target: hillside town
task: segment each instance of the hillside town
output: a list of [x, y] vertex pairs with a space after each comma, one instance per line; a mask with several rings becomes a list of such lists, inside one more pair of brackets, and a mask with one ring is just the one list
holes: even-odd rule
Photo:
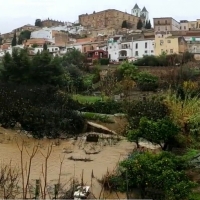
[[[2, 6], [2, 15], [8, 14], [0, 23], [0, 28], [7, 33], [0, 34], [0, 191], [0, 199], [41, 199], [45, 200], [68, 199], [80, 200], [85, 199], [141, 199], [164, 200], [200, 200], [200, 19], [196, 19], [199, 13], [197, 6], [185, 13], [188, 3], [181, 0], [174, 1], [170, 11], [169, 1], [164, 3], [158, 0], [151, 1], [148, 6], [141, 2], [132, 6], [132, 0], [106, 1], [87, 1], [88, 5], [84, 5], [82, 0], [75, 0], [71, 3], [61, 0], [53, 1], [19, 0], [15, 3], [8, 0]], [[130, 7], [124, 12], [112, 8], [119, 8]], [[172, 12], [172, 8], [177, 8], [180, 3], [180, 9], [174, 11], [177, 15]], [[157, 8], [167, 7], [165, 11]], [[79, 15], [77, 21], [71, 22]], [[193, 18], [197, 21], [186, 20]], [[103, 11], [96, 12], [97, 8]], [[161, 16], [165, 13], [170, 16]], [[180, 20], [184, 15], [186, 19]]]
[[178, 22], [170, 16], [168, 17], [153, 18], [153, 22], [151, 25], [150, 14], [145, 6], [141, 9], [136, 3], [129, 13], [113, 9], [104, 10], [99, 12], [86, 13], [78, 16], [78, 21], [74, 23], [67, 22], [63, 22], [56, 20], [49, 19], [42, 20], [36, 18], [35, 25], [27, 24], [21, 27], [16, 28], [8, 33], [0, 34], [0, 60], [7, 52], [11, 53], [13, 48], [28, 48], [30, 56], [34, 56], [39, 51], [40, 53], [43, 49], [43, 45], [47, 44], [49, 52], [54, 55], [62, 56], [68, 51], [73, 48], [77, 49], [84, 53], [93, 60], [100, 58], [104, 53], [111, 61], [116, 62], [127, 59], [135, 60], [144, 56], [145, 55], [153, 55], [157, 56], [163, 53], [170, 54], [181, 54], [187, 51], [194, 54], [195, 60], [200, 60], [200, 19], [193, 21], [182, 20]]

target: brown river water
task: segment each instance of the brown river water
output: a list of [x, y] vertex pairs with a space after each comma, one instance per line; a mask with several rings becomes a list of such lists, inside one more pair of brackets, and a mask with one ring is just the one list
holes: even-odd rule
[[[48, 148], [53, 142], [52, 152], [49, 158], [48, 163], [48, 172], [47, 181], [49, 185], [53, 185], [58, 182], [60, 167], [60, 160], [64, 159], [63, 160], [62, 170], [60, 178], [61, 178], [61, 184], [68, 186], [70, 185], [70, 178], [76, 177], [80, 182], [83, 173], [83, 180], [87, 185], [92, 186], [91, 190], [95, 197], [98, 198], [101, 192], [101, 187], [96, 179], [101, 179], [104, 174], [108, 171], [112, 171], [116, 166], [119, 161], [124, 159], [135, 147], [135, 145], [125, 140], [122, 140], [115, 144], [108, 144], [102, 143], [98, 145], [97, 144], [87, 143], [80, 139], [76, 140], [69, 139], [69, 140], [50, 140], [46, 139], [40, 140], [36, 140], [28, 137], [24, 135], [20, 135], [14, 130], [4, 129], [0, 127], [0, 159], [2, 163], [7, 164], [12, 160], [12, 165], [19, 166], [20, 168], [20, 151], [18, 147], [17, 143], [21, 146], [22, 141], [25, 141], [27, 151], [31, 153], [34, 145], [39, 145], [38, 151], [33, 159], [30, 178], [34, 185], [36, 179], [43, 178], [42, 168], [43, 168], [45, 161], [44, 157], [47, 153]], [[77, 161], [67, 159], [71, 156], [75, 158], [84, 158], [91, 159], [91, 162]], [[29, 162], [29, 157], [26, 151], [24, 149], [23, 155], [24, 165]], [[107, 192], [104, 194], [104, 198], [116, 198], [118, 197]], [[97, 154], [86, 154], [85, 151], [91, 151], [93, 150], [96, 149], [96, 151], [101, 151]], [[92, 179], [92, 185], [91, 183], [91, 177], [92, 171], [95, 178]], [[125, 196], [119, 193], [120, 198], [125, 198]]]

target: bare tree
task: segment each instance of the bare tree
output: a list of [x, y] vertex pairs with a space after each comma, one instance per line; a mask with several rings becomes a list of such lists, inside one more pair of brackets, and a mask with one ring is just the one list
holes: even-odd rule
[[10, 164], [6, 165], [2, 164], [0, 170], [0, 187], [3, 191], [2, 199], [12, 199], [16, 198], [16, 197], [19, 193], [18, 189], [19, 175], [19, 169], [15, 167], [12, 167], [11, 161], [10, 160]]
[[52, 143], [49, 147], [48, 145], [47, 154], [45, 155], [40, 151], [43, 156], [45, 159], [44, 175], [44, 182], [43, 195], [43, 199], [46, 199], [46, 193], [47, 181], [47, 177], [48, 173], [47, 175], [48, 171], [48, 160], [52, 152], [53, 146], [53, 145]]

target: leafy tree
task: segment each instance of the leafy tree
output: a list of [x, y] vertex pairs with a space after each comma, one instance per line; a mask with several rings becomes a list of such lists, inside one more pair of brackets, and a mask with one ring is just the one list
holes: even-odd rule
[[168, 118], [158, 119], [160, 120], [155, 121], [149, 120], [145, 117], [144, 117], [140, 119], [140, 121], [139, 128], [135, 130], [130, 131], [128, 135], [128, 140], [132, 142], [136, 142], [138, 144], [139, 139], [142, 138], [143, 138], [155, 144], [158, 144], [164, 150], [170, 150], [168, 149], [173, 147], [172, 146], [175, 140], [175, 136], [177, 136], [179, 131], [179, 128]]
[[2, 45], [2, 42], [3, 40], [0, 34], [0, 45]]
[[126, 20], [125, 19], [122, 23], [122, 28], [128, 28], [128, 25]]
[[26, 50], [21, 50], [21, 51], [14, 49], [12, 53], [12, 56], [8, 53], [7, 52], [3, 59], [3, 68], [1, 72], [1, 77], [3, 81], [10, 82], [21, 83], [28, 82], [30, 77], [29, 74], [30, 74], [31, 66], [31, 62], [28, 56], [28, 54]]
[[145, 29], [148, 29], [148, 22], [146, 21], [145, 25]]
[[151, 21], [149, 19], [148, 25], [148, 29], [151, 29], [152, 28]]
[[48, 48], [46, 43], [44, 43], [43, 46], [43, 51], [47, 51]]
[[15, 32], [13, 37], [11, 45], [14, 46], [18, 45], [17, 44], [17, 41], [16, 32]]
[[127, 113], [127, 117], [129, 124], [129, 130], [136, 129], [139, 127], [140, 120], [142, 117], [146, 117], [150, 120], [154, 120], [155, 121], [163, 118], [167, 116], [169, 112], [168, 106], [165, 105], [164, 102], [158, 99], [145, 99], [147, 100], [139, 101], [141, 100], [131, 102], [127, 104], [125, 108]]
[[53, 58], [49, 53], [48, 51], [43, 51], [41, 54], [39, 53], [36, 54], [32, 61], [32, 65], [33, 65], [31, 72], [31, 78], [32, 82], [36, 82], [35, 83], [44, 85], [45, 84], [64, 86], [65, 85], [67, 80], [65, 80], [65, 71], [61, 64], [61, 62], [60, 58], [56, 56], [56, 57]]
[[41, 19], [36, 19], [35, 22], [35, 26], [42, 27], [42, 23]]
[[58, 91], [57, 87], [47, 86], [42, 86], [38, 87], [37, 85], [34, 86], [10, 84], [1, 84], [0, 91], [0, 122], [3, 127], [14, 127], [17, 121], [21, 124], [23, 129], [32, 133], [34, 137], [39, 138], [46, 136], [49, 138], [54, 138], [62, 136], [72, 135], [80, 133], [83, 129], [85, 122], [83, 118], [78, 114], [74, 110], [78, 109], [76, 104], [66, 93]]
[[130, 77], [130, 78], [134, 79], [135, 77], [138, 73], [138, 68], [134, 65], [131, 63], [127, 62], [123, 62], [118, 68], [116, 73], [116, 77], [117, 76], [119, 81], [126, 77]]
[[131, 191], [136, 188], [140, 189], [140, 194], [142, 199], [146, 198], [159, 199], [169, 199], [173, 200], [188, 199], [192, 193], [192, 189], [197, 185], [190, 181], [185, 172], [185, 169], [187, 169], [187, 164], [183, 158], [174, 155], [166, 152], [162, 152], [162, 153], [155, 155], [148, 153], [134, 153], [128, 158], [120, 163], [119, 170], [117, 175], [111, 177], [109, 185], [112, 185], [114, 189], [124, 192], [127, 191], [127, 186], [126, 182], [128, 182], [128, 191]]
[[153, 75], [148, 72], [143, 71], [143, 72], [138, 73], [136, 77], [135, 76], [135, 80], [137, 84], [140, 89], [140, 90], [145, 91], [155, 91], [158, 87], [158, 77]]
[[114, 93], [114, 89], [116, 88], [117, 84], [117, 78], [114, 73], [110, 70], [107, 70], [106, 76], [105, 74], [104, 76], [100, 81], [100, 85], [99, 83], [101, 93], [103, 98], [103, 96], [108, 96], [112, 98]]
[[31, 31], [27, 30], [23, 31], [22, 31], [19, 36], [18, 39], [18, 44], [22, 44], [24, 40], [30, 39], [31, 33]]
[[80, 52], [80, 51], [74, 48], [72, 49], [66, 53], [63, 57], [63, 63], [62, 63], [64, 67], [68, 66], [73, 65], [79, 68], [83, 68], [85, 59], [85, 55]]
[[142, 29], [143, 25], [142, 20], [140, 18], [137, 24], [137, 29], [140, 29], [138, 30]]
[[20, 37], [18, 37], [18, 41], [17, 44], [20, 45], [23, 43], [23, 39]]

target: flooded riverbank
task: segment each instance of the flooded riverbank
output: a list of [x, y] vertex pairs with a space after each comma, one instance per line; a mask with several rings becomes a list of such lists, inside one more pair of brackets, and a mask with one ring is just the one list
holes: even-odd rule
[[[29, 162], [29, 156], [34, 146], [39, 145], [38, 151], [37, 152], [33, 159], [30, 177], [31, 181], [33, 184], [35, 180], [40, 178], [43, 179], [43, 174], [44, 170], [43, 167], [45, 163], [45, 155], [47, 155], [47, 149], [53, 142], [52, 151], [48, 161], [48, 172], [47, 180], [48, 184], [53, 185], [57, 183], [59, 178], [60, 168], [60, 163], [63, 158], [62, 170], [60, 178], [62, 184], [66, 184], [66, 186], [70, 184], [69, 180], [74, 177], [75, 177], [80, 181], [83, 172], [83, 182], [90, 186], [92, 181], [92, 193], [98, 198], [101, 191], [101, 186], [98, 184], [97, 179], [101, 179], [104, 174], [109, 170], [113, 170], [116, 166], [119, 161], [124, 159], [135, 147], [135, 145], [125, 140], [122, 140], [116, 143], [111, 143], [106, 139], [107, 143], [102, 141], [98, 144], [94, 143], [87, 143], [84, 139], [72, 140], [74, 139], [64, 140], [47, 140], [49, 139], [38, 140], [28, 137], [24, 135], [20, 135], [16, 131], [0, 128], [0, 148], [1, 162], [5, 164], [9, 163], [12, 159], [12, 165], [19, 166], [20, 168], [20, 152], [19, 148], [22, 142], [25, 141], [25, 145], [26, 147], [23, 153], [24, 166], [27, 166]], [[78, 161], [70, 160], [70, 156], [72, 158], [87, 159], [91, 162]], [[98, 151], [98, 153], [94, 154], [85, 153], [89, 151]], [[94, 177], [91, 182], [91, 175], [93, 170]]]

